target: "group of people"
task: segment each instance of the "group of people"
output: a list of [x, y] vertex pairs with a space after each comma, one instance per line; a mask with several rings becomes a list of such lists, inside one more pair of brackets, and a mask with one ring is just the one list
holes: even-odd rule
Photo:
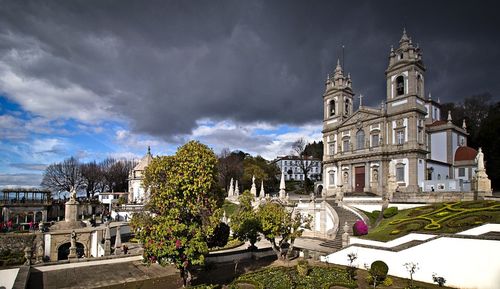
[[[13, 219], [11, 219], [6, 222], [0, 222], [0, 232], [10, 232], [14, 230], [15, 228], [15, 227], [19, 228], [24, 229], [24, 228], [18, 225], [16, 226], [15, 225], [12, 220]], [[36, 229], [38, 225], [38, 223], [33, 222], [35, 221], [31, 221], [27, 223], [28, 229], [30, 231], [32, 231]]]
[[3, 232], [8, 232], [12, 231], [13, 227], [13, 223], [12, 220], [10, 220], [6, 222], [0, 222], [0, 231]]

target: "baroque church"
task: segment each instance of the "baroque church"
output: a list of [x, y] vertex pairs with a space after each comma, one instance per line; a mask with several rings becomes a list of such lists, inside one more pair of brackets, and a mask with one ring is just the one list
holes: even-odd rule
[[477, 150], [467, 147], [467, 133], [465, 121], [461, 128], [453, 124], [449, 113], [447, 120], [441, 120], [441, 108], [439, 102], [425, 96], [425, 73], [426, 69], [422, 60], [422, 52], [412, 41], [404, 31], [397, 49], [391, 48], [388, 66], [385, 72], [387, 89], [385, 102], [378, 108], [363, 106], [361, 95], [358, 110], [354, 111], [354, 93], [350, 74], [345, 75], [338, 60], [333, 76], [328, 75], [324, 96], [323, 141], [324, 145], [323, 168], [323, 184], [328, 196], [352, 193], [372, 193], [378, 195], [388, 194], [389, 199], [396, 192], [470, 191], [473, 178], [475, 174]]

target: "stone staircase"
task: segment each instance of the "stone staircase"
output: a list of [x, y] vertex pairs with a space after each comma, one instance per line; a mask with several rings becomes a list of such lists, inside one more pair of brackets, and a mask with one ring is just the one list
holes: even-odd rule
[[353, 234], [352, 225], [360, 218], [350, 211], [338, 206], [334, 201], [328, 201], [328, 202], [336, 212], [339, 218], [339, 227], [336, 234], [334, 239], [324, 242], [319, 245], [337, 250], [340, 250], [342, 247], [342, 235], [344, 232], [343, 228], [346, 221], [349, 226], [348, 232], [351, 237]]

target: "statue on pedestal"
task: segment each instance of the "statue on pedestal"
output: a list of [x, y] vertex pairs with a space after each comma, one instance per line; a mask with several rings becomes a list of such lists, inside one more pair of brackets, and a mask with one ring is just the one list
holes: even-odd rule
[[70, 236], [70, 240], [71, 244], [69, 251], [68, 259], [76, 258], [78, 257], [76, 251], [76, 238], [77, 236], [75, 232], [76, 231], [72, 231]]

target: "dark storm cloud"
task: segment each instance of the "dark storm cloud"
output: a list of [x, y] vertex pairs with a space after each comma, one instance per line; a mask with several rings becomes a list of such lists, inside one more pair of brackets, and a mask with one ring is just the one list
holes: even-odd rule
[[[0, 1], [0, 59], [4, 68], [24, 77], [36, 79], [60, 89], [79, 87], [92, 97], [81, 100], [80, 108], [101, 118], [118, 116], [130, 122], [134, 131], [168, 138], [191, 132], [199, 119], [230, 119], [245, 123], [257, 121], [299, 124], [322, 119], [322, 96], [326, 74], [332, 71], [337, 58], [341, 56], [341, 46], [345, 45], [345, 69], [352, 74], [354, 91], [364, 94], [367, 104], [378, 105], [385, 97], [384, 76], [390, 45], [397, 45], [404, 26], [424, 51], [424, 61], [427, 65], [426, 88], [443, 101], [450, 101], [487, 90], [498, 98], [500, 90], [496, 69], [500, 67], [497, 7], [492, 7], [492, 2], [421, 1], [410, 4], [400, 1], [347, 2], [255, 1], [60, 1], [48, 2]], [[75, 102], [75, 98], [64, 99], [59, 96], [58, 102]]]

